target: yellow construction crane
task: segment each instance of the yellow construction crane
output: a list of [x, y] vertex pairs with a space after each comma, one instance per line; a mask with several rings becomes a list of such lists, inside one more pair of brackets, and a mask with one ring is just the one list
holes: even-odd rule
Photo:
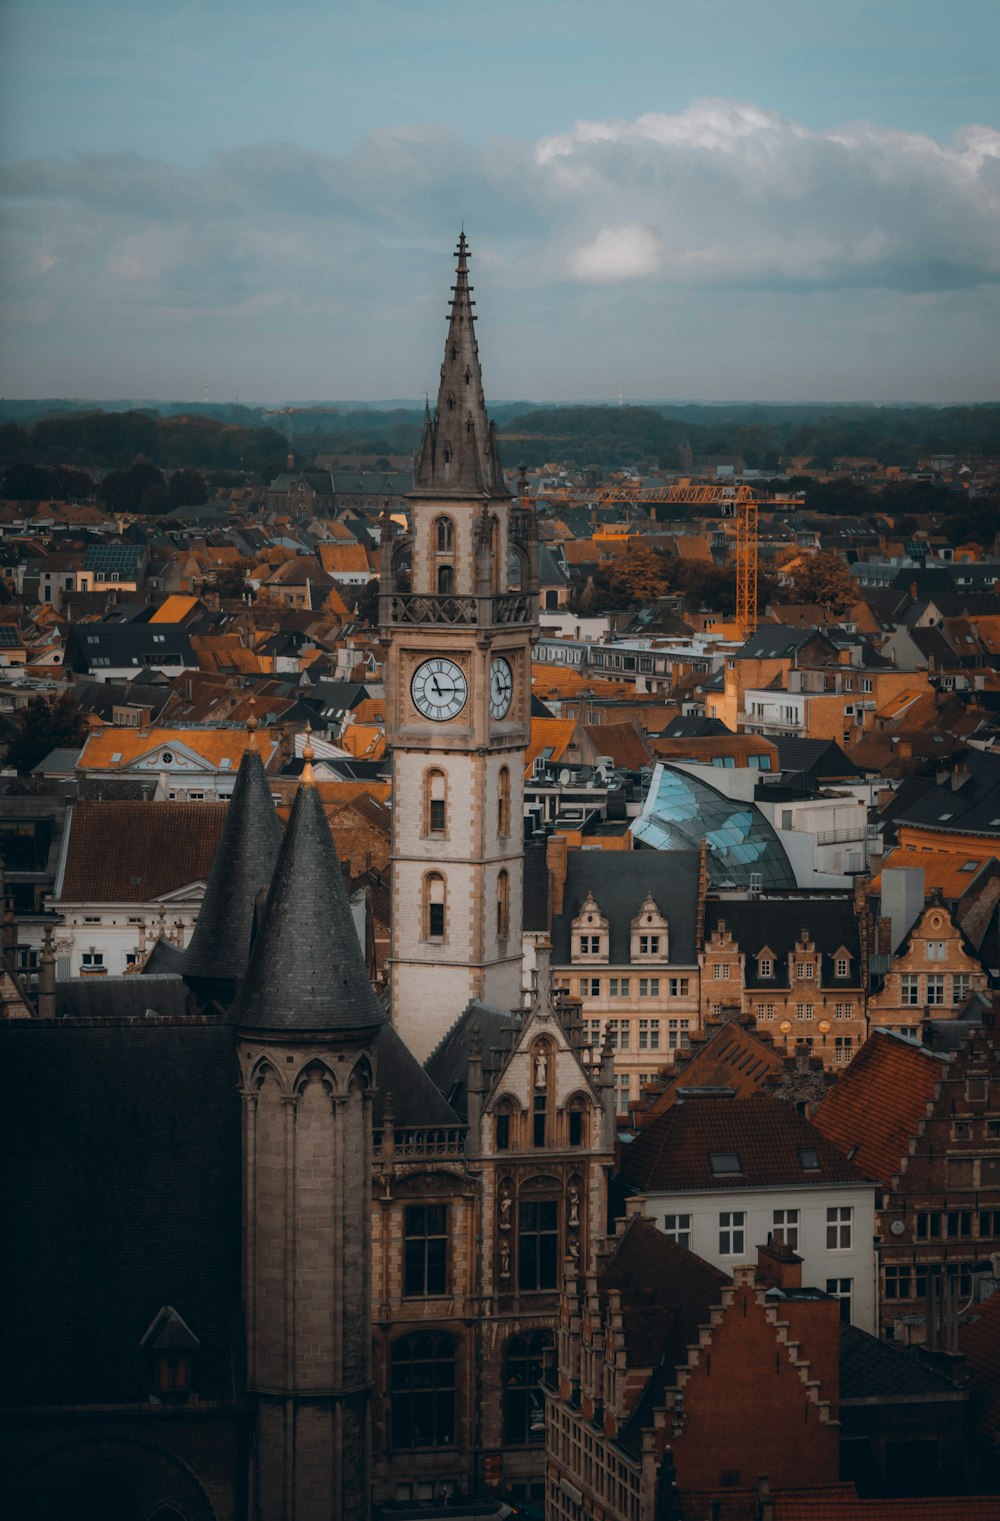
[[736, 527], [736, 622], [740, 638], [745, 639], [756, 631], [758, 615], [757, 600], [758, 566], [758, 501], [751, 489], [744, 485], [725, 484], [705, 485], [680, 484], [668, 487], [664, 484], [651, 486], [617, 486], [606, 488], [598, 493], [598, 504], [623, 503], [649, 505], [689, 505], [721, 508], [722, 517], [734, 518]]

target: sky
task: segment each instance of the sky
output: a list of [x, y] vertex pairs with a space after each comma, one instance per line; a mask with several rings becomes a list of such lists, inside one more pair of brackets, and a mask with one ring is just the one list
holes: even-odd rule
[[255, 401], [418, 397], [436, 390], [457, 232], [463, 224], [470, 242], [487, 398], [592, 401], [665, 399], [965, 402], [1000, 398], [1000, 4], [986, 0], [510, 0], [0, 0], [0, 395]]

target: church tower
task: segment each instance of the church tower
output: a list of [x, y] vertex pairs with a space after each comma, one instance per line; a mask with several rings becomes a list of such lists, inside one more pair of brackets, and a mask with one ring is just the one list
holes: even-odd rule
[[371, 1221], [373, 1042], [386, 1017], [368, 981], [338, 861], [317, 789], [307, 765], [283, 841], [242, 988], [229, 1016], [236, 1033], [243, 1108], [243, 1269], [247, 1388], [257, 1408], [251, 1513], [271, 1521], [296, 1521], [319, 1516], [335, 1521], [365, 1521], [371, 1510]]
[[504, 482], [495, 430], [486, 413], [468, 271], [468, 248], [463, 231], [457, 250], [457, 270], [434, 417], [427, 408], [415, 473], [408, 534], [394, 537], [387, 522], [383, 548], [380, 618], [386, 647], [386, 724], [393, 762], [391, 992], [393, 1021], [418, 1060], [425, 1059], [471, 998], [509, 1009], [520, 1003], [523, 857], [523, 773], [530, 732], [530, 659], [537, 628], [537, 536], [533, 508], [514, 504]]

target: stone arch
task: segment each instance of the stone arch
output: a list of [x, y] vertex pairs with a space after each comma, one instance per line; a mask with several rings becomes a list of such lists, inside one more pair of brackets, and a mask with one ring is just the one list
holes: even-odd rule
[[346, 1085], [348, 1092], [368, 1092], [374, 1087], [374, 1074], [370, 1060], [366, 1055], [362, 1055], [355, 1063], [352, 1069]]
[[272, 1077], [284, 1092], [287, 1085], [281, 1073], [268, 1054], [262, 1053], [253, 1061], [247, 1075], [247, 1089], [259, 1093], [263, 1086], [268, 1076]]
[[333, 1068], [320, 1057], [312, 1056], [302, 1067], [297, 1070], [292, 1081], [292, 1091], [296, 1098], [300, 1097], [308, 1083], [314, 1078], [318, 1078], [327, 1093], [332, 1097], [337, 1093], [339, 1086], [337, 1075]]
[[517, 592], [523, 591], [527, 584], [529, 566], [527, 556], [523, 549], [512, 543], [508, 546], [507, 567], [507, 590]]
[[[36, 1454], [13, 1476], [3, 1498], [12, 1505], [9, 1514], [45, 1516], [47, 1508], [56, 1516], [69, 1515], [76, 1521], [144, 1521], [148, 1517], [165, 1520], [171, 1507], [179, 1521], [217, 1521], [216, 1511], [197, 1473], [177, 1454], [158, 1442], [117, 1435], [86, 1437], [60, 1443]], [[115, 1480], [115, 1492], [129, 1507], [116, 1513], [105, 1508], [108, 1487], [103, 1481], [109, 1476]], [[81, 1499], [90, 1509], [81, 1509]]]

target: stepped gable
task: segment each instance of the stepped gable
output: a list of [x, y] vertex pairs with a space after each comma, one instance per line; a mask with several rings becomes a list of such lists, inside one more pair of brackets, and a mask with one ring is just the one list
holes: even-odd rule
[[243, 985], [229, 1016], [238, 1028], [277, 1031], [376, 1032], [387, 1018], [371, 987], [355, 929], [342, 872], [320, 797], [310, 775], [298, 792], [279, 855]]
[[900, 1173], [909, 1155], [910, 1144], [934, 1099], [936, 1085], [947, 1075], [943, 1059], [909, 1039], [876, 1029], [817, 1108], [812, 1118], [816, 1128], [846, 1154], [853, 1148], [856, 1162], [871, 1176], [884, 1183]]
[[468, 246], [463, 230], [456, 253], [458, 261], [436, 409], [432, 418], [429, 407], [425, 407], [424, 425], [414, 478], [414, 495], [509, 497], [504, 480], [494, 425], [487, 416], [475, 328], [474, 306], [468, 276]]
[[249, 958], [255, 899], [260, 889], [270, 885], [281, 843], [281, 827], [275, 811], [261, 757], [255, 748], [249, 747], [244, 752], [192, 938], [183, 958], [182, 976], [218, 982], [235, 980], [244, 973]]

